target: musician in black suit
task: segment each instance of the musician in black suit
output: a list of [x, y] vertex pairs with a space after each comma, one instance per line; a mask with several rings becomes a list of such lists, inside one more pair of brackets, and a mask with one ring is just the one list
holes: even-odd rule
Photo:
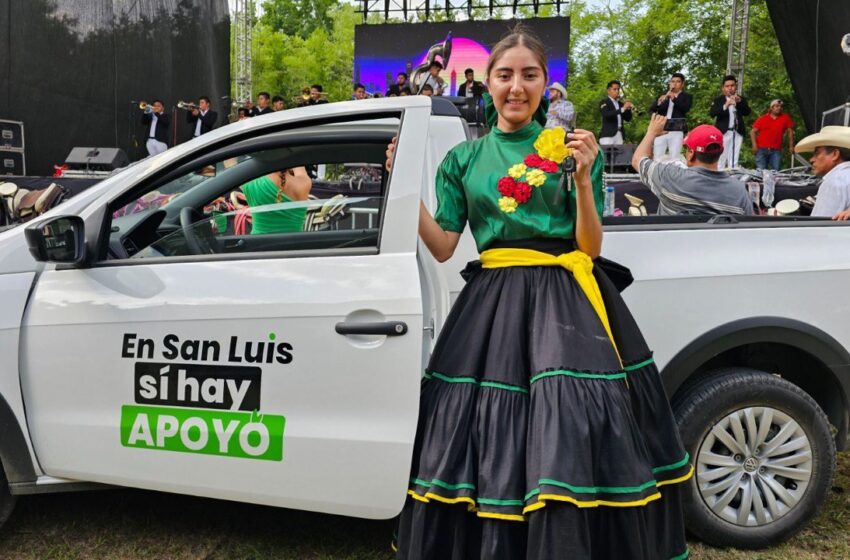
[[191, 110], [187, 115], [187, 121], [190, 125], [190, 137], [193, 138], [210, 131], [214, 128], [217, 121], [217, 112], [210, 110], [210, 98], [202, 95], [199, 99], [199, 103], [197, 108]]
[[259, 92], [257, 100], [257, 106], [253, 107], [251, 111], [251, 116], [258, 116], [271, 113], [274, 111], [270, 106], [270, 94], [267, 92]]
[[471, 68], [467, 68], [464, 72], [465, 78], [465, 82], [458, 87], [457, 96], [469, 98], [476, 98], [481, 97], [486, 90], [483, 83], [474, 79], [474, 70]]
[[[669, 119], [685, 119], [692, 105], [693, 99], [691, 95], [684, 91], [685, 83], [685, 76], [680, 73], [674, 73], [671, 77], [668, 91], [655, 100], [650, 107], [650, 113], [657, 113]], [[684, 125], [681, 131], [670, 130], [655, 138], [653, 149], [653, 158], [658, 159], [667, 154], [673, 158], [681, 158], [684, 135], [688, 128]]]
[[607, 86], [607, 97], [600, 103], [600, 112], [602, 116], [602, 128], [599, 137], [599, 145], [622, 145], [624, 142], [624, 122], [632, 121], [632, 115], [633, 104], [629, 101], [623, 102], [620, 97], [621, 83], [616, 80], [611, 80]]
[[751, 111], [746, 99], [737, 93], [738, 86], [737, 79], [734, 75], [728, 75], [724, 77], [722, 88], [722, 94], [714, 99], [710, 111], [710, 115], [715, 118], [715, 126], [724, 133], [724, 150], [718, 163], [718, 169], [734, 168], [738, 166], [740, 150], [746, 133], [744, 119]]
[[147, 126], [146, 137], [146, 147], [149, 155], [156, 155], [167, 150], [168, 146], [168, 133], [170, 126], [170, 115], [165, 113], [164, 106], [161, 100], [155, 100], [152, 105], [142, 114], [142, 123]]

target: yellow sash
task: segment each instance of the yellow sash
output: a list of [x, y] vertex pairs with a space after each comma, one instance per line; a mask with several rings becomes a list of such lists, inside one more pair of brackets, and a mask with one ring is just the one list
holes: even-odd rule
[[593, 263], [587, 254], [578, 250], [556, 256], [547, 253], [529, 249], [490, 249], [483, 251], [480, 255], [480, 260], [483, 268], [498, 268], [520, 266], [560, 266], [571, 272], [598, 316], [607, 334], [622, 365], [610, 326], [603, 299], [597, 282], [592, 273]]

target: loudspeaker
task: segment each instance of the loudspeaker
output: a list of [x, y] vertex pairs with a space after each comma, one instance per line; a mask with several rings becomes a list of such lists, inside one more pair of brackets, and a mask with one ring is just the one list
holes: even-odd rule
[[612, 145], [600, 146], [605, 157], [605, 170], [609, 172], [619, 171], [628, 172], [633, 172], [631, 165], [631, 160], [636, 149], [636, 144], [623, 144], [621, 145]]
[[845, 127], [850, 126], [850, 103], [845, 103], [845, 104], [823, 112], [822, 115], [821, 129], [825, 126], [843, 126]]
[[23, 123], [18, 121], [0, 120], [0, 148], [5, 149], [14, 149], [23, 150], [25, 146], [24, 143], [24, 136]]
[[118, 148], [102, 148], [74, 147], [66, 158], [64, 163], [72, 170], [105, 171], [111, 171], [128, 165], [129, 161], [124, 151]]
[[26, 175], [25, 158], [23, 151], [19, 150], [0, 150], [0, 175], [9, 175], [22, 176]]

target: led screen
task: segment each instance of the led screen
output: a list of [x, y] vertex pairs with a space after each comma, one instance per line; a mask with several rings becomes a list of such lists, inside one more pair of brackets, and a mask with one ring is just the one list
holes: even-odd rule
[[[409, 74], [426, 59], [428, 51], [432, 45], [442, 42], [448, 34], [452, 34], [452, 49], [448, 65], [440, 74], [450, 87], [446, 94], [455, 95], [458, 87], [464, 80], [464, 69], [473, 68], [476, 79], [483, 81], [490, 49], [516, 24], [515, 20], [427, 23], [383, 24], [366, 24], [357, 26], [355, 32], [355, 56], [353, 80], [364, 84], [369, 93], [380, 92], [385, 93], [389, 85], [393, 83], [398, 72], [404, 71]], [[548, 48], [550, 81], [557, 81], [565, 84], [568, 73], [569, 17], [552, 17], [526, 19], [521, 22], [533, 30]]]

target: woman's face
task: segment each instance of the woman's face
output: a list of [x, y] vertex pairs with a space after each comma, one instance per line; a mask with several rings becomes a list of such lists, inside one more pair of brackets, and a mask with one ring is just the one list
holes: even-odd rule
[[546, 86], [546, 76], [544, 70], [532, 51], [522, 45], [506, 50], [495, 63], [488, 77], [488, 84], [499, 118], [497, 125], [501, 130], [508, 132], [516, 130], [528, 124], [539, 105]]

